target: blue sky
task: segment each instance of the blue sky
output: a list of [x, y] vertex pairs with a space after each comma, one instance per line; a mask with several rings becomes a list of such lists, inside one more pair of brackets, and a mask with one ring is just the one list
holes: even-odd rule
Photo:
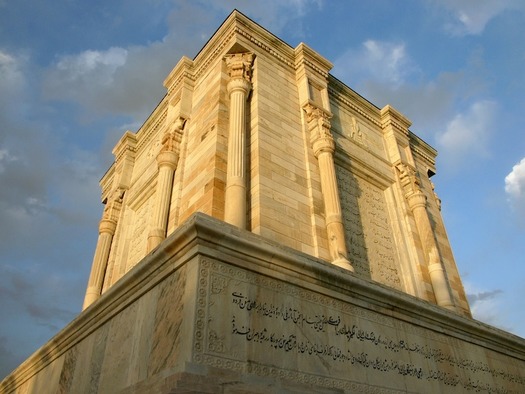
[[525, 111], [525, 3], [521, 0], [368, 0], [260, 0], [189, 1], [145, 0], [84, 1], [76, 0], [0, 0], [0, 317], [0, 377], [6, 375], [80, 312], [97, 236], [97, 224], [102, 212], [98, 182], [112, 161], [111, 149], [125, 130], [137, 130], [164, 95], [163, 80], [183, 55], [193, 57], [235, 7], [294, 47], [303, 41], [335, 64], [331, 73], [379, 107], [390, 103], [413, 121], [412, 130], [438, 150], [437, 174], [433, 179], [442, 202], [442, 214], [475, 318], [525, 337], [525, 141], [522, 122]]

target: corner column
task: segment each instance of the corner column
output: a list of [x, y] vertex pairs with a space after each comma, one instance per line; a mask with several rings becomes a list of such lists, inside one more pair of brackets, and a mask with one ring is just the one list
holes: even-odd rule
[[225, 206], [224, 221], [244, 229], [246, 225], [246, 168], [246, 101], [252, 87], [251, 80], [252, 65], [254, 57], [252, 53], [228, 54], [225, 59], [230, 78], [227, 87], [230, 98], [227, 176], [225, 194]]
[[427, 199], [422, 191], [414, 169], [406, 164], [398, 164], [397, 168], [400, 174], [400, 179], [409, 208], [413, 213], [425, 256], [428, 263], [428, 270], [432, 286], [437, 304], [445, 308], [452, 310], [456, 310], [448, 284], [448, 281], [440, 257], [428, 214], [426, 208]]
[[325, 208], [325, 218], [332, 263], [353, 272], [354, 270], [348, 258], [342, 215], [335, 171], [335, 167], [333, 155], [335, 150], [335, 144], [330, 129], [331, 127], [330, 122], [331, 114], [309, 103], [304, 106], [307, 118], [307, 122], [310, 133], [310, 140], [314, 154], [318, 161], [321, 181], [321, 186]]
[[113, 238], [117, 225], [117, 219], [121, 206], [125, 190], [121, 188], [117, 188], [113, 193], [104, 210], [103, 216], [99, 224], [99, 234], [91, 271], [82, 310], [85, 309], [100, 297], [107, 267], [108, 260]]
[[156, 190], [156, 203], [153, 211], [151, 228], [148, 237], [147, 249], [148, 253], [161, 243], [166, 237], [168, 219], [173, 185], [174, 173], [176, 169], [179, 158], [182, 135], [186, 119], [179, 117], [174, 123], [173, 128], [164, 134], [161, 141], [162, 147], [157, 157], [157, 162], [159, 171], [158, 174]]

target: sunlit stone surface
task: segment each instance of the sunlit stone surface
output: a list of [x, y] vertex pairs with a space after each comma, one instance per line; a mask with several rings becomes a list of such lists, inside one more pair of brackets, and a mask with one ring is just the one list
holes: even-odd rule
[[525, 340], [473, 320], [448, 240], [430, 177], [435, 174], [436, 151], [409, 130], [410, 120], [390, 106], [379, 109], [329, 74], [332, 64], [303, 43], [293, 48], [239, 13], [234, 11], [194, 59], [182, 58], [164, 82], [167, 94], [138, 131], [125, 133], [113, 151], [116, 160], [101, 181], [104, 211], [82, 314], [0, 383], [1, 393], [65, 393], [290, 392], [311, 393], [372, 392], [453, 393], [476, 392], [525, 393]]

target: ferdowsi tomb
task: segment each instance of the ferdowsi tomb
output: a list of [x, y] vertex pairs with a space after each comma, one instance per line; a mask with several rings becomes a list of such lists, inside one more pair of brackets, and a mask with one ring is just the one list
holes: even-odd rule
[[82, 313], [0, 383], [1, 393], [401, 393], [525, 392], [525, 343], [523, 339], [473, 319], [440, 213], [440, 201], [429, 178], [435, 174], [435, 150], [409, 130], [410, 121], [391, 106], [378, 108], [328, 73], [333, 64], [303, 43], [293, 48], [239, 12], [234, 10], [193, 60], [183, 57], [163, 82], [167, 93], [138, 132], [126, 132], [114, 148], [115, 161], [100, 182], [105, 205]]

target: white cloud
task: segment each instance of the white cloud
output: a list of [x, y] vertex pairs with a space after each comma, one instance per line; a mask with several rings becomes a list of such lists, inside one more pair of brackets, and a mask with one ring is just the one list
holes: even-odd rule
[[505, 181], [505, 190], [509, 195], [511, 197], [515, 199], [520, 199], [525, 198], [525, 158], [523, 158], [518, 164], [514, 165], [511, 172], [506, 176]]
[[525, 219], [525, 157], [519, 163], [513, 166], [512, 170], [505, 178], [505, 191], [509, 197], [509, 201], [516, 211], [518, 213], [519, 217]]
[[448, 160], [452, 160], [454, 164], [461, 160], [467, 159], [472, 156], [488, 156], [490, 153], [488, 147], [488, 143], [493, 132], [493, 127], [497, 106], [495, 102], [488, 100], [482, 100], [473, 103], [466, 112], [457, 114], [447, 125], [445, 130], [437, 135], [436, 139], [441, 148], [441, 152]]
[[21, 60], [10, 54], [4, 51], [0, 51], [0, 86], [2, 90], [7, 89], [9, 90], [16, 89], [24, 82], [23, 74], [22, 73], [20, 64]]
[[455, 35], [476, 35], [482, 33], [488, 23], [504, 11], [509, 10], [516, 9], [524, 5], [518, 0], [500, 0], [496, 1], [492, 0], [442, 0], [434, 3], [443, 7], [451, 14], [452, 19], [445, 24], [445, 29]]
[[[26, 88], [27, 84], [24, 72], [28, 60], [26, 56], [13, 54], [0, 50], [0, 119], [10, 117], [23, 111], [26, 106], [21, 98]], [[0, 134], [4, 131], [0, 130]]]
[[348, 81], [373, 80], [379, 83], [386, 84], [394, 88], [399, 87], [407, 78], [410, 75], [418, 71], [410, 58], [403, 42], [398, 42], [380, 41], [370, 39], [362, 43], [361, 47], [357, 50], [352, 48], [347, 51], [334, 62], [334, 68], [333, 73], [343, 80]]
[[56, 63], [56, 72], [59, 73], [62, 79], [71, 81], [88, 80], [92, 83], [110, 84], [117, 69], [126, 63], [127, 55], [127, 49], [116, 47], [112, 47], [105, 51], [101, 51], [87, 50], [77, 55], [72, 55], [64, 56]]
[[[217, 28], [226, 14], [236, 7], [275, 32], [291, 26], [289, 22], [298, 20], [314, 5], [321, 6], [320, 0], [295, 0], [291, 3], [274, 0], [264, 2], [241, 2], [234, 0], [216, 3], [196, 0], [194, 1], [176, 3], [166, 17], [166, 32], [161, 40], [151, 42], [146, 45], [132, 45], [125, 47], [114, 47], [104, 50], [87, 50], [74, 54], [63, 55], [45, 71], [42, 85], [43, 95], [46, 99], [64, 101], [79, 105], [83, 112], [84, 117], [89, 119], [106, 114], [131, 116], [134, 121], [143, 121], [162, 98], [165, 92], [162, 82], [183, 55], [193, 57]], [[293, 24], [294, 31], [301, 31], [300, 26]], [[210, 7], [222, 12], [210, 12]]]

